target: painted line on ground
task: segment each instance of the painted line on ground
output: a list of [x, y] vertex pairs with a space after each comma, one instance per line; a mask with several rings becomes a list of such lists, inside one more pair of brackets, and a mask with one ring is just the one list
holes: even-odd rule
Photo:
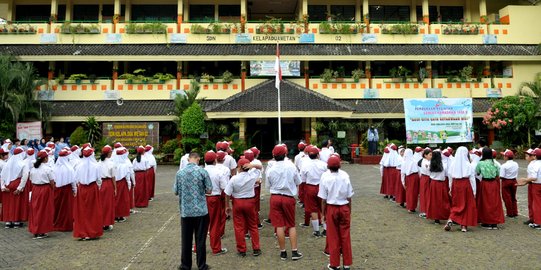
[[155, 238], [165, 230], [165, 229], [169, 224], [175, 218], [177, 214], [173, 214], [162, 226], [157, 232], [157, 233], [149, 238], [146, 242], [130, 260], [127, 265], [127, 266], [123, 268], [123, 270], [127, 270], [150, 245]]

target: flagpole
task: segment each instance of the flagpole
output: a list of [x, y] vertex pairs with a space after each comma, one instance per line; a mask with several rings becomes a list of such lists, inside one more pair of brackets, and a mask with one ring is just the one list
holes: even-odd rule
[[282, 143], [281, 128], [281, 105], [280, 86], [282, 73], [281, 75], [280, 57], [279, 44], [277, 41], [276, 54], [275, 70], [276, 74], [275, 83], [275, 87], [277, 88], [278, 104], [278, 143], [280, 144]]
[[[280, 88], [278, 88], [278, 130], [279, 144], [283, 143], [282, 142], [281, 131], [281, 105]], [[278, 83], [280, 83], [279, 81]]]

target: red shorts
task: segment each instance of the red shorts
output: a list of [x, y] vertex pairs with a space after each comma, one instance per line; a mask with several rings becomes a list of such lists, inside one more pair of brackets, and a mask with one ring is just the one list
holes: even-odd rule
[[304, 203], [305, 207], [305, 212], [312, 213], [321, 213], [321, 199], [318, 197], [319, 185], [314, 185], [306, 184], [305, 187]]
[[272, 194], [270, 201], [270, 208], [271, 206], [270, 216], [273, 227], [280, 227], [295, 228], [295, 204], [296, 202], [294, 197], [291, 197], [282, 195]]

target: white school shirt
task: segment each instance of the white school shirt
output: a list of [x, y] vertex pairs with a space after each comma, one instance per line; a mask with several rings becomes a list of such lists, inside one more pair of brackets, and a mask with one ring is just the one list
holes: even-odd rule
[[179, 168], [180, 170], [185, 168], [188, 165], [189, 161], [188, 159], [189, 155], [190, 154], [186, 154], [181, 157], [180, 162]]
[[[259, 179], [261, 179], [264, 171], [264, 169], [262, 166], [262, 169], [258, 169], [254, 168], [255, 169], [257, 173], [257, 177], [256, 180]], [[257, 165], [264, 166], [263, 165], [260, 160], [256, 159], [255, 159], [250, 162], [251, 165]], [[255, 187], [259, 187], [261, 185], [256, 182], [255, 185]]]
[[429, 166], [430, 168], [430, 161], [426, 159], [423, 158], [421, 165], [421, 167], [419, 169], [419, 173], [422, 174], [426, 175], [430, 175]]
[[324, 161], [326, 164], [330, 156], [333, 152], [331, 152], [331, 150], [327, 148], [322, 148], [319, 154], [320, 158], [320, 160]]
[[42, 164], [37, 168], [32, 167], [30, 171], [30, 177], [32, 184], [37, 185], [50, 184], [50, 182], [54, 180], [55, 175], [53, 169], [45, 164]]
[[354, 194], [350, 180], [349, 175], [344, 171], [339, 169], [338, 172], [331, 172], [330, 170], [323, 173], [321, 177], [321, 181], [318, 194], [318, 197], [326, 201], [327, 204], [334, 205], [346, 205], [349, 203], [348, 199], [352, 197]]
[[446, 177], [446, 176], [445, 167], [444, 170], [440, 172], [431, 172], [431, 170], [429, 175], [431, 180], [442, 181], [444, 181]]
[[294, 161], [296, 167], [298, 171], [301, 171], [303, 159], [306, 155], [307, 156], [304, 152], [301, 151], [295, 156]]
[[114, 174], [115, 176], [114, 168], [115, 170], [115, 165], [112, 161], [111, 158], [107, 158], [103, 161], [101, 161], [99, 162], [100, 168], [100, 176], [102, 179], [105, 178], [113, 178]]
[[[5, 161], [0, 159], [0, 175], [2, 171], [5, 166], [6, 162]], [[1, 184], [1, 180], [0, 182]]]
[[505, 163], [500, 166], [500, 177], [508, 179], [516, 179], [518, 175], [519, 167], [518, 163], [513, 160], [507, 160]]
[[244, 198], [251, 198], [255, 197], [254, 185], [258, 175], [255, 168], [251, 168], [248, 172], [241, 172], [232, 177], [228, 183], [224, 191], [227, 195], [237, 199]]
[[[208, 173], [212, 183], [212, 190], [211, 194], [208, 195], [212, 196], [217, 195], [221, 195], [222, 189], [223, 191], [226, 187], [229, 178], [222, 169], [215, 165], [205, 165], [205, 169]], [[222, 168], [226, 168], [224, 167], [222, 166]]]
[[215, 165], [217, 169], [221, 170], [226, 176], [228, 182], [231, 177], [231, 170], [225, 166], [221, 163], [218, 163]]
[[150, 167], [148, 160], [142, 157], [141, 156], [141, 160], [139, 163], [136, 158], [134, 159], [132, 163], [134, 172], [141, 171], [145, 171], [149, 169]]
[[293, 196], [297, 195], [297, 186], [301, 183], [301, 179], [299, 174], [294, 164], [289, 161], [283, 160], [285, 161], [278, 161], [274, 163], [271, 168], [267, 170], [266, 177], [267, 188], [271, 194], [279, 194], [289, 196]]
[[531, 183], [540, 184], [541, 184], [541, 160], [535, 160], [529, 163], [527, 171], [528, 171], [528, 178], [536, 178], [536, 180]]
[[227, 154], [224, 159], [224, 166], [228, 167], [231, 170], [233, 170], [237, 168], [237, 163], [233, 157], [228, 154]]
[[320, 184], [321, 176], [326, 170], [327, 172], [327, 164], [324, 162], [318, 159], [310, 159], [310, 160], [303, 162], [303, 165], [300, 173], [302, 181], [302, 182], [306, 182], [306, 184], [314, 185], [318, 185]]

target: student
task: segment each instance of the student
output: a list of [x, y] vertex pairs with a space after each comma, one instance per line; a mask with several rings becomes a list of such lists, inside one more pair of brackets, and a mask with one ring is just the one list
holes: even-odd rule
[[28, 221], [28, 198], [18, 195], [23, 194], [29, 175], [29, 169], [24, 161], [25, 153], [23, 149], [18, 147], [14, 150], [12, 158], [10, 157], [2, 170], [0, 177], [0, 183], [2, 194], [2, 221], [6, 222], [5, 228], [19, 228], [23, 226], [23, 222]]
[[400, 181], [400, 172], [397, 168], [400, 163], [400, 159], [399, 155], [397, 151], [398, 149], [396, 145], [390, 143], [389, 148], [389, 153], [385, 166], [387, 171], [386, 176], [387, 174], [387, 189], [390, 196], [390, 200], [394, 203], [396, 200], [396, 186]]
[[531, 197], [531, 204], [529, 201], [529, 211], [530, 219], [526, 222], [529, 222], [529, 227], [537, 229], [541, 229], [541, 164], [541, 149], [535, 148], [537, 149], [528, 152], [530, 162], [527, 169], [528, 175], [526, 178], [520, 178], [517, 182], [518, 186], [523, 186], [528, 184], [528, 189], [529, 200]]
[[101, 206], [103, 213], [103, 230], [112, 230], [115, 220], [115, 198], [117, 191], [115, 176], [115, 164], [111, 159], [113, 150], [108, 144], [102, 148], [99, 165], [100, 165], [100, 177], [102, 181], [100, 192], [100, 200]]
[[148, 186], [146, 182], [147, 180], [147, 172], [150, 167], [148, 160], [143, 156], [145, 153], [145, 149], [142, 145], [137, 148], [137, 155], [133, 162], [133, 168], [135, 175], [135, 181], [136, 183], [134, 189], [134, 197], [135, 207], [140, 208], [144, 208], [148, 207], [149, 202], [148, 193], [148, 189], [147, 191]]
[[226, 209], [231, 209], [229, 202], [233, 199], [233, 217], [235, 236], [237, 247], [237, 252], [240, 257], [245, 257], [247, 248], [246, 245], [245, 232], [249, 231], [252, 244], [253, 256], [257, 256], [261, 255], [261, 251], [260, 247], [257, 215], [255, 207], [255, 195], [254, 188], [255, 182], [260, 175], [256, 168], [262, 169], [262, 166], [250, 164], [250, 160], [242, 158], [238, 161], [239, 172], [229, 180], [225, 189], [226, 199]]
[[256, 211], [258, 214], [258, 228], [260, 231], [263, 227], [263, 225], [260, 220], [260, 212], [261, 192], [262, 178], [264, 170], [262, 162], [258, 159], [260, 152], [260, 151], [257, 147], [253, 147], [249, 150], [253, 153], [254, 157], [254, 159], [249, 163], [256, 165], [261, 165], [261, 169], [259, 171], [259, 175], [257, 180], [256, 181], [254, 190], [255, 192], [256, 207]]
[[53, 191], [54, 187], [54, 181], [55, 175], [53, 169], [46, 165], [48, 157], [48, 154], [44, 151], [39, 151], [37, 159], [33, 167], [30, 171], [30, 178], [33, 184], [33, 187], [31, 201], [31, 217], [28, 229], [34, 235], [34, 239], [40, 239], [48, 237], [48, 233], [53, 230], [53, 226], [55, 210], [54, 205], [54, 195]]
[[430, 178], [430, 196], [428, 200], [426, 217], [435, 221], [436, 224], [440, 224], [440, 220], [447, 220], [449, 217], [450, 208], [449, 191], [449, 186], [446, 180], [446, 169], [442, 161], [442, 156], [440, 151], [433, 151], [429, 166]]
[[224, 159], [224, 166], [228, 167], [230, 170], [232, 176], [236, 174], [236, 172], [237, 164], [235, 160], [229, 153], [230, 148], [230, 144], [228, 142], [224, 141], [216, 144], [217, 149], [215, 150], [220, 151], [220, 150], [228, 154], [226, 156]]
[[399, 154], [397, 158], [397, 164], [396, 169], [398, 173], [397, 177], [395, 177], [395, 194], [396, 196], [394, 201], [402, 207], [405, 208], [406, 196], [406, 191], [402, 183], [401, 178], [401, 173], [403, 161], [403, 158], [405, 149], [401, 145], [398, 149]]
[[149, 201], [153, 201], [155, 194], [155, 190], [156, 174], [157, 164], [155, 156], [153, 154], [154, 148], [150, 145], [146, 145], [145, 148], [145, 152], [144, 156], [148, 161], [150, 167], [147, 172], [147, 182], [146, 180], [147, 185], [148, 199]]
[[[228, 182], [231, 177], [231, 173], [228, 167], [224, 166], [224, 161], [227, 154], [223, 151], [219, 151], [215, 154], [217, 155], [216, 160], [216, 168], [221, 171], [226, 176], [224, 176], [227, 180]], [[221, 212], [220, 235], [223, 237], [225, 233], [225, 229], [226, 221], [230, 218], [229, 214], [224, 211]], [[225, 193], [222, 191], [220, 198], [223, 210], [224, 208], [225, 210]]]
[[449, 170], [449, 184], [451, 199], [451, 206], [449, 218], [444, 228], [446, 231], [450, 231], [454, 221], [460, 225], [461, 225], [461, 232], [467, 232], [467, 226], [476, 226], [478, 222], [477, 211], [475, 197], [476, 192], [475, 171], [472, 167], [468, 155], [468, 149], [462, 146], [457, 149], [454, 160]]
[[328, 148], [329, 140], [326, 140], [322, 142], [321, 148], [319, 156], [320, 156], [320, 160], [327, 162], [328, 159], [333, 152]]
[[[294, 158], [294, 163], [298, 171], [300, 172], [302, 167], [302, 162], [305, 156], [306, 156], [304, 151], [307, 145], [303, 142], [302, 141], [297, 145], [299, 152]], [[300, 186], [299, 184], [299, 189], [298, 202], [303, 208], [304, 204], [305, 188], [306, 183], [305, 182], [301, 182]], [[305, 225], [309, 225], [306, 223], [302, 224]]]
[[94, 156], [94, 149], [89, 147], [83, 148], [83, 158], [76, 171], [76, 178], [78, 182], [78, 189], [74, 205], [74, 221], [73, 236], [82, 240], [96, 239], [102, 236], [103, 232], [103, 223], [102, 210], [100, 206], [99, 187], [101, 186], [100, 169], [98, 164]]
[[481, 176], [480, 186], [480, 190], [477, 194], [477, 201], [478, 217], [482, 227], [488, 229], [498, 229], [497, 224], [501, 224], [505, 222], [501, 195], [501, 186], [499, 177], [500, 167], [497, 163], [494, 162], [491, 148], [486, 147], [482, 149], [482, 158], [476, 166], [476, 173]]
[[411, 149], [406, 149], [404, 153], [404, 159], [403, 163], [401, 167], [401, 180], [402, 184], [406, 191], [406, 207], [409, 212], [412, 213], [416, 212], [417, 204], [418, 206], [419, 190], [419, 173], [418, 175], [419, 168], [416, 162]]
[[514, 154], [511, 150], [507, 149], [503, 152], [500, 153], [504, 158], [505, 163], [501, 165], [499, 174], [501, 181], [501, 191], [503, 202], [504, 200], [507, 216], [513, 218], [518, 216], [518, 210], [516, 194], [517, 190], [517, 182], [516, 180], [518, 175], [519, 167], [518, 163], [514, 161]]
[[342, 255], [343, 265], [343, 269], [350, 269], [353, 261], [352, 254], [350, 231], [351, 213], [351, 198], [354, 194], [348, 174], [344, 171], [340, 170], [341, 161], [338, 155], [332, 155], [328, 160], [327, 164], [329, 170], [322, 174], [321, 179], [320, 187], [318, 195], [322, 200], [323, 218], [327, 224], [327, 242], [329, 246], [330, 256], [330, 262], [327, 267], [329, 269], [339, 269], [340, 263], [340, 255]]
[[210, 245], [213, 255], [221, 255], [227, 253], [227, 249], [222, 247], [221, 240], [222, 233], [221, 230], [223, 220], [222, 217], [222, 213], [226, 211], [221, 201], [221, 196], [226, 186], [229, 179], [228, 175], [226, 174], [216, 166], [216, 153], [213, 151], [209, 151], [204, 155], [205, 165], [205, 169], [209, 175], [212, 185], [212, 192], [206, 195], [207, 206], [209, 213], [209, 229]]
[[[523, 224], [528, 225], [533, 224], [533, 212], [532, 208], [533, 204], [532, 199], [532, 193], [531, 195], [533, 185], [528, 185], [527, 192], [528, 196], [528, 220], [524, 221]], [[531, 148], [524, 152], [525, 156], [525, 160], [528, 162], [527, 171], [529, 172], [533, 170], [532, 166], [534, 166], [534, 162], [532, 162], [536, 160], [535, 154], [535, 150]]]
[[311, 224], [313, 231], [313, 236], [317, 237], [326, 236], [326, 226], [323, 224], [323, 235], [320, 231], [319, 217], [322, 213], [321, 204], [321, 200], [318, 196], [320, 186], [320, 182], [322, 174], [327, 171], [327, 164], [319, 159], [319, 150], [315, 147], [311, 147], [308, 152], [310, 160], [304, 162], [300, 174], [302, 181], [306, 183], [305, 190], [305, 215], [311, 216]]
[[389, 150], [388, 146], [384, 148], [384, 152], [380, 161], [380, 174], [382, 179], [381, 182], [380, 190], [380, 194], [384, 195], [383, 199], [388, 199], [392, 196], [390, 196], [391, 192], [388, 189], [388, 170], [386, 166], [387, 162], [388, 162], [390, 150]]
[[128, 160], [128, 152], [126, 148], [121, 147], [116, 151], [117, 155], [117, 158], [115, 162], [115, 173], [114, 177], [116, 182], [117, 189], [117, 193], [115, 199], [115, 220], [118, 222], [125, 222], [127, 217], [130, 215], [130, 209], [131, 205], [130, 198], [130, 193], [133, 187], [132, 183], [135, 176], [133, 171], [133, 167], [132, 163]]
[[[4, 151], [4, 149], [0, 147], [0, 176], [1, 174], [1, 173], [6, 164], [6, 160], [8, 159], [8, 153]], [[2, 203], [2, 194], [3, 194], [2, 190], [0, 190], [0, 203]], [[4, 220], [2, 218], [2, 211], [0, 211], [0, 220]], [[0, 180], [0, 188], [2, 182], [0, 178]]]
[[57, 161], [54, 168], [55, 177], [54, 178], [55, 182], [54, 197], [54, 231], [73, 231], [73, 210], [74, 198], [76, 195], [77, 189], [75, 171], [69, 160], [70, 152], [65, 150], [61, 150]]
[[425, 148], [422, 155], [422, 159], [418, 163], [419, 167], [420, 181], [420, 192], [419, 190], [420, 195], [419, 199], [420, 203], [420, 217], [424, 218], [426, 217], [426, 213], [428, 209], [428, 205], [430, 196], [430, 171], [429, 169], [430, 165], [430, 161], [432, 157], [432, 150], [429, 148]]

